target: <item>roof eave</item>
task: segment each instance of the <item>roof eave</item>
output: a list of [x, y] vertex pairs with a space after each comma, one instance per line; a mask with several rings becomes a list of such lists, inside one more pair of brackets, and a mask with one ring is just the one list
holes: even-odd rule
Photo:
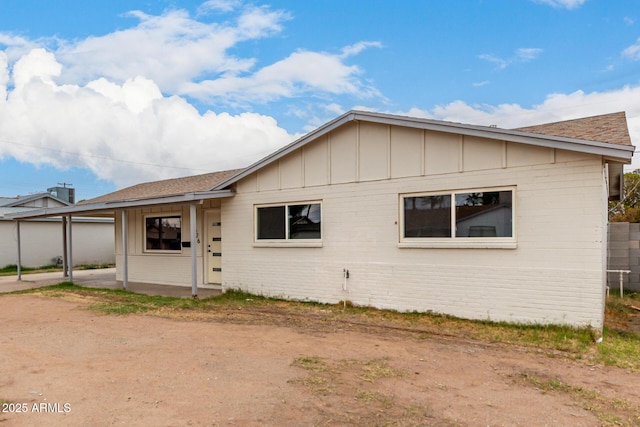
[[194, 192], [176, 195], [130, 200], [107, 202], [103, 202], [91, 204], [54, 208], [48, 208], [26, 212], [5, 215], [6, 218], [16, 220], [68, 215], [99, 216], [100, 213], [104, 214], [115, 210], [124, 209], [131, 209], [141, 207], [189, 203], [197, 203], [205, 200], [232, 197], [235, 193], [230, 190], [222, 190], [220, 191], [204, 191]]
[[346, 113], [258, 161], [237, 174], [217, 184], [212, 190], [221, 190], [238, 181], [269, 164], [287, 155], [310, 142], [330, 132], [348, 122], [355, 121], [365, 121], [375, 123], [411, 127], [426, 130], [501, 140], [505, 141], [600, 155], [609, 160], [625, 163], [630, 163], [635, 150], [635, 146], [620, 145], [533, 133], [480, 126], [402, 116], [353, 110]]

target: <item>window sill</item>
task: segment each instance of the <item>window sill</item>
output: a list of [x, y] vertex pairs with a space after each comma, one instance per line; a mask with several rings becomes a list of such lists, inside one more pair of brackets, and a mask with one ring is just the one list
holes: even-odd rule
[[252, 247], [269, 247], [274, 248], [278, 247], [295, 248], [313, 248], [322, 247], [322, 242], [298, 241], [267, 241], [265, 242], [254, 242]]
[[145, 250], [144, 249], [143, 254], [152, 255], [180, 255], [182, 254], [182, 250]]
[[471, 241], [467, 240], [461, 241], [450, 241], [437, 240], [435, 241], [403, 242], [398, 243], [398, 248], [405, 248], [409, 249], [414, 248], [453, 249], [517, 249], [517, 242], [513, 241]]

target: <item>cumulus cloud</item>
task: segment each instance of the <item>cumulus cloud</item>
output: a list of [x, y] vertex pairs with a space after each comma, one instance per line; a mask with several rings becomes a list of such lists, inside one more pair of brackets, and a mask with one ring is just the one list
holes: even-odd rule
[[546, 4], [551, 6], [555, 8], [564, 8], [569, 10], [578, 8], [587, 1], [585, 0], [533, 0], [539, 3]]
[[344, 64], [339, 55], [306, 51], [297, 51], [286, 58], [263, 68], [251, 75], [246, 77], [234, 76], [225, 76], [215, 79], [195, 83], [191, 82], [184, 83], [180, 88], [179, 92], [200, 99], [212, 102], [220, 98], [237, 102], [265, 102], [274, 101], [281, 98], [318, 91], [336, 94], [346, 94], [364, 97], [376, 96], [380, 95], [376, 89], [367, 85], [356, 77], [362, 72], [357, 66]]
[[[183, 98], [176, 96], [164, 97], [154, 81], [141, 77], [130, 79], [119, 85], [102, 78], [83, 85], [59, 85], [51, 80], [61, 68], [53, 55], [40, 49], [31, 52], [19, 60], [13, 68], [14, 89], [7, 91], [6, 84], [0, 87], [7, 95], [5, 101], [0, 103], [0, 157], [10, 156], [24, 162], [49, 165], [62, 169], [73, 167], [88, 168], [98, 177], [112, 182], [121, 187], [144, 181], [245, 166], [295, 138], [279, 126], [273, 118], [251, 113], [237, 115], [208, 113], [201, 114]], [[0, 71], [0, 82], [8, 72], [5, 64]]]
[[9, 156], [24, 162], [64, 169], [74, 167], [90, 169], [98, 177], [112, 182], [121, 187], [144, 181], [245, 166], [296, 138], [278, 125], [272, 117], [253, 113], [233, 114], [198, 111], [193, 101], [206, 100], [210, 106], [235, 107], [304, 96], [330, 99], [331, 95], [347, 95], [362, 98], [380, 95], [375, 89], [361, 80], [362, 69], [345, 61], [366, 49], [381, 46], [376, 42], [357, 42], [331, 53], [300, 50], [272, 63], [260, 64], [251, 56], [238, 56], [237, 44], [277, 35], [291, 15], [284, 11], [250, 5], [238, 0], [208, 0], [199, 7], [200, 16], [217, 14], [217, 22], [193, 18], [186, 10], [168, 10], [157, 16], [135, 11], [128, 14], [138, 21], [132, 27], [80, 40], [42, 39], [34, 41], [0, 32], [0, 84], [0, 159]]
[[281, 22], [287, 14], [262, 8], [251, 8], [243, 11], [237, 22], [205, 23], [192, 19], [185, 10], [170, 11], [156, 17], [137, 11], [130, 14], [141, 22], [132, 28], [78, 41], [61, 43], [55, 54], [66, 66], [64, 80], [75, 82], [84, 82], [102, 77], [121, 83], [134, 75], [142, 75], [155, 81], [164, 93], [176, 93], [180, 84], [185, 81], [190, 81], [207, 74], [216, 76], [227, 73], [237, 73], [249, 70], [255, 63], [255, 58], [239, 58], [229, 55], [227, 51], [241, 41], [264, 37], [281, 29]]

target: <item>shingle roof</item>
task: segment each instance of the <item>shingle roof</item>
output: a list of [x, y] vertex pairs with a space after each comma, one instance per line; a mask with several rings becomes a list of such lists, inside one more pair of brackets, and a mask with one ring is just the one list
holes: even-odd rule
[[620, 145], [632, 145], [628, 130], [626, 116], [624, 112], [618, 112], [609, 114], [595, 116], [571, 120], [524, 127], [515, 129], [521, 131], [556, 136], [580, 139], [591, 141], [602, 142]]
[[70, 203], [66, 201], [62, 200], [48, 192], [42, 192], [25, 196], [9, 197], [0, 197], [0, 206], [5, 207], [19, 207], [26, 203], [36, 200], [45, 198], [49, 198], [57, 201], [65, 205], [70, 205]]
[[119, 201], [142, 199], [175, 195], [179, 195], [194, 192], [207, 191], [211, 189], [220, 182], [241, 171], [242, 169], [222, 171], [179, 178], [156, 181], [139, 184], [126, 188], [92, 199], [84, 201], [78, 203], [78, 205]]

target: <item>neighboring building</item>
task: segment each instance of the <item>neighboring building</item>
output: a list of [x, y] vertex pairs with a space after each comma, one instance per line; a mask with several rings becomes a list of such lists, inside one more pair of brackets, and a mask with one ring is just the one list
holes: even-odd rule
[[142, 184], [102, 196], [71, 208], [51, 208], [13, 218], [20, 219], [54, 215], [108, 215], [116, 219], [116, 259], [118, 280], [178, 285], [205, 286], [240, 289], [263, 295], [331, 303], [349, 299], [355, 304], [404, 311], [429, 311], [474, 319], [531, 323], [556, 323], [602, 328], [604, 315], [606, 260], [607, 200], [620, 194], [622, 164], [629, 163], [633, 153], [624, 112], [517, 130], [509, 130], [352, 110], [245, 169]]
[[[8, 215], [36, 211], [46, 208], [58, 208], [72, 206], [73, 194], [72, 188], [54, 187], [45, 192], [26, 196], [12, 197], [0, 197], [0, 267], [17, 264], [17, 223], [4, 216]], [[62, 262], [63, 257], [62, 248], [63, 235], [62, 218], [40, 218], [21, 222], [20, 232], [21, 236], [22, 251], [21, 264], [26, 267], [37, 267]], [[75, 251], [78, 255], [74, 260], [74, 264], [107, 263], [114, 263], [114, 227], [112, 218], [74, 218], [74, 241], [77, 246]]]

